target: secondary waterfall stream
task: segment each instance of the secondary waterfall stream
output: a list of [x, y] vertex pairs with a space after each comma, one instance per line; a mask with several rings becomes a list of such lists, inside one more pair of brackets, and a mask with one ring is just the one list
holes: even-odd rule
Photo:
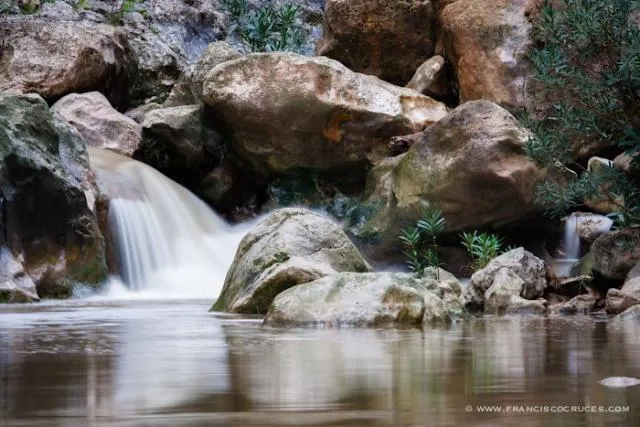
[[109, 230], [115, 243], [121, 279], [130, 290], [171, 294], [182, 297], [218, 297], [226, 272], [232, 261], [238, 244], [247, 229], [247, 225], [235, 227], [226, 223], [203, 202], [187, 190], [154, 169], [142, 163], [103, 149], [89, 148], [90, 161], [97, 174], [101, 186], [110, 198], [108, 220]]
[[572, 276], [572, 268], [580, 261], [581, 253], [580, 227], [589, 226], [600, 233], [608, 232], [614, 223], [610, 219], [602, 217], [595, 223], [593, 217], [577, 213], [573, 213], [564, 219], [564, 230], [560, 256], [554, 258], [554, 268], [555, 272], [558, 277], [568, 277]]

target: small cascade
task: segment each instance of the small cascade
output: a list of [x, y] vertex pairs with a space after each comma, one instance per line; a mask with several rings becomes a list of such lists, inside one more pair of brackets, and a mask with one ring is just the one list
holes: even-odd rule
[[572, 268], [579, 260], [581, 247], [580, 244], [580, 237], [578, 228], [579, 224], [579, 218], [574, 212], [565, 219], [563, 239], [561, 249], [561, 253], [554, 261], [554, 268], [555, 272], [558, 277], [570, 277]]
[[248, 226], [234, 227], [226, 223], [203, 202], [187, 190], [147, 165], [103, 149], [89, 148], [91, 163], [98, 176], [101, 186], [110, 198], [108, 220], [109, 230], [114, 239], [118, 258], [121, 279], [129, 290], [135, 291], [167, 293], [183, 297], [218, 297], [226, 272], [232, 261], [237, 247]]
[[564, 232], [560, 252], [554, 260], [554, 268], [556, 276], [561, 277], [572, 277], [571, 270], [579, 262], [581, 255], [581, 246], [580, 233], [581, 229], [590, 230], [598, 235], [608, 232], [611, 228], [613, 223], [610, 219], [603, 216], [577, 213], [573, 213], [565, 218]]

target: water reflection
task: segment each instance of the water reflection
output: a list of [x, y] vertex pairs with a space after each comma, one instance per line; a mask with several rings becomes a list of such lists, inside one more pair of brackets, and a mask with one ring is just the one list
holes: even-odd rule
[[[264, 328], [256, 320], [217, 316], [207, 312], [208, 302], [84, 302], [0, 308], [0, 420], [2, 425], [312, 425], [555, 426], [601, 426], [640, 425], [640, 387], [608, 390], [597, 382], [608, 376], [640, 377], [640, 325], [634, 322], [605, 322], [588, 318], [566, 319], [479, 319], [451, 327], [425, 330], [279, 329]], [[479, 413], [475, 405], [531, 406], [580, 405], [629, 406], [631, 412], [619, 414], [558, 413]]]

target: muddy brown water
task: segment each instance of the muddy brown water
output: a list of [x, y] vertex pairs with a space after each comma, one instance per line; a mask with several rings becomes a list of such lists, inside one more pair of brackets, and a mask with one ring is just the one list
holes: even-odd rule
[[0, 306], [0, 425], [5, 426], [492, 426], [640, 426], [640, 386], [608, 389], [598, 382], [610, 376], [640, 377], [640, 324], [634, 321], [614, 322], [589, 317], [572, 318], [477, 319], [447, 327], [420, 330], [306, 329], [275, 329], [261, 326], [260, 320], [209, 313], [209, 301], [137, 301], [79, 300], [20, 306]]

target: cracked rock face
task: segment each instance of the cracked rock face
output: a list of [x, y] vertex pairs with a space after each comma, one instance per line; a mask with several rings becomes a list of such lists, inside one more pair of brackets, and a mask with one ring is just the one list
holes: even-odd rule
[[44, 100], [36, 95], [0, 94], [0, 179], [3, 184], [0, 190], [0, 203], [3, 209], [0, 219], [0, 247], [5, 246], [14, 256], [22, 258], [25, 272], [33, 279], [40, 297], [69, 297], [75, 284], [81, 283], [90, 286], [98, 286], [107, 276], [104, 239], [99, 229], [94, 209], [96, 191], [94, 177], [90, 169], [85, 145], [79, 135], [67, 124], [53, 116]]
[[370, 271], [370, 267], [340, 227], [328, 219], [305, 209], [288, 208], [276, 211], [260, 223], [242, 240], [227, 276], [221, 295], [213, 306], [213, 310], [243, 313], [264, 314], [275, 297], [281, 292], [293, 286], [309, 282], [324, 276], [346, 271], [359, 272]]

